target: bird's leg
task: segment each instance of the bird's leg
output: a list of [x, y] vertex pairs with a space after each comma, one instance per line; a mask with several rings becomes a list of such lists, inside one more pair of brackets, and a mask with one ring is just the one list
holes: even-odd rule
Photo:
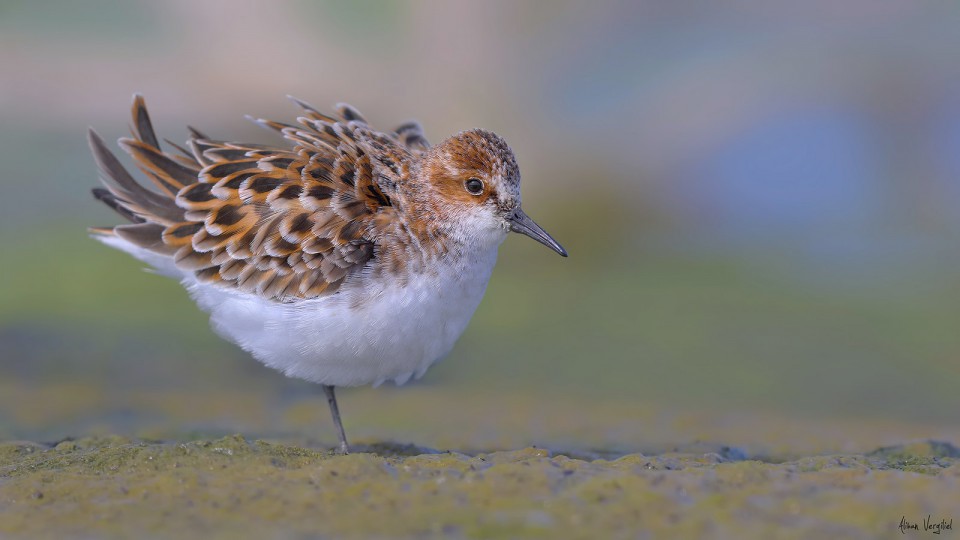
[[323, 385], [322, 386], [327, 398], [333, 420], [339, 436], [339, 452], [343, 454], [349, 454], [349, 447], [346, 438], [344, 429], [341, 420], [333, 386]]

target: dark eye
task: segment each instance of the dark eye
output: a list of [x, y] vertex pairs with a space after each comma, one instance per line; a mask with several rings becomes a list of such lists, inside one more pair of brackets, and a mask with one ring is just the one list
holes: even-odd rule
[[468, 192], [474, 195], [480, 195], [483, 191], [483, 182], [476, 178], [470, 178], [464, 183], [465, 187]]

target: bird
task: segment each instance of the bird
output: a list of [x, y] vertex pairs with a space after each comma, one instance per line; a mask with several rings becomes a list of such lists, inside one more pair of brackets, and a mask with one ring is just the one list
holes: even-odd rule
[[339, 441], [338, 453], [350, 452], [334, 389], [392, 382], [401, 385], [424, 374], [431, 365], [448, 354], [478, 307], [494, 268], [499, 246], [511, 231], [530, 237], [565, 257], [568, 252], [521, 209], [520, 174], [515, 155], [504, 139], [489, 131], [470, 128], [431, 146], [419, 122], [409, 121], [388, 132], [374, 129], [355, 107], [340, 102], [331, 116], [296, 98], [288, 96], [300, 110], [294, 124], [246, 117], [281, 136], [280, 145], [240, 143], [213, 138], [191, 126], [185, 145], [158, 139], [142, 95], [133, 95], [131, 136], [118, 141], [148, 182], [135, 179], [92, 127], [87, 135], [102, 186], [92, 189], [93, 196], [127, 220], [121, 225], [89, 228], [90, 236], [147, 264], [153, 272], [179, 280], [200, 309], [208, 313], [213, 331], [272, 369], [322, 385]]

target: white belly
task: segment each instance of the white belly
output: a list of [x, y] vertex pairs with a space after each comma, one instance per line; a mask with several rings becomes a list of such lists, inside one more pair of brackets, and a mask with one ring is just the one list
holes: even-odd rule
[[129, 253], [153, 266], [159, 273], [180, 279], [200, 307], [211, 314], [211, 325], [221, 336], [245, 349], [261, 362], [290, 376], [334, 386], [378, 385], [390, 379], [401, 385], [414, 376], [421, 377], [429, 366], [447, 354], [464, 330], [481, 300], [496, 261], [498, 241], [468, 257], [452, 260], [448, 257], [434, 262], [431, 274], [410, 275], [404, 286], [387, 281], [360, 286], [359, 280], [345, 284], [336, 295], [294, 303], [276, 303], [234, 290], [201, 283], [175, 266], [171, 260], [144, 250], [116, 236], [96, 236], [101, 242]]
[[464, 330], [481, 300], [496, 260], [496, 246], [468, 263], [440, 263], [433, 274], [412, 275], [405, 286], [384, 282], [372, 286], [345, 285], [337, 295], [295, 303], [276, 303], [215, 286], [199, 284], [188, 276], [183, 282], [200, 307], [210, 313], [212, 326], [221, 336], [245, 349], [261, 362], [290, 376], [332, 386], [378, 385], [390, 379], [402, 385], [412, 376], [421, 377], [429, 366], [446, 355]]

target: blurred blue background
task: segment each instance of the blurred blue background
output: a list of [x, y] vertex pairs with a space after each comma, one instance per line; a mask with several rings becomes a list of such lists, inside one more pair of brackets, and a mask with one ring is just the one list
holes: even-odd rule
[[114, 224], [119, 218], [88, 196], [97, 176], [84, 139], [89, 124], [110, 140], [126, 134], [131, 94], [144, 93], [161, 136], [181, 142], [188, 122], [220, 138], [277, 142], [243, 118], [243, 114], [290, 120], [297, 110], [283, 98], [289, 93], [323, 108], [348, 100], [382, 129], [416, 117], [434, 142], [465, 128], [482, 127], [498, 132], [512, 144], [522, 169], [525, 208], [572, 253], [565, 261], [525, 238], [510, 238], [475, 320], [450, 357], [409, 388], [351, 391], [341, 397], [348, 430], [370, 440], [388, 438], [451, 446], [546, 443], [633, 448], [701, 439], [764, 447], [809, 445], [817, 450], [931, 436], [960, 440], [960, 33], [960, 4], [949, 2], [680, 3], [663, 0], [632, 2], [318, 2], [302, 1], [0, 1], [0, 181], [6, 190], [0, 200], [0, 438], [56, 438], [102, 431], [161, 437], [231, 431], [334, 441], [318, 388], [272, 373], [214, 336], [178, 284], [140, 271], [142, 264], [87, 239], [85, 226]]

